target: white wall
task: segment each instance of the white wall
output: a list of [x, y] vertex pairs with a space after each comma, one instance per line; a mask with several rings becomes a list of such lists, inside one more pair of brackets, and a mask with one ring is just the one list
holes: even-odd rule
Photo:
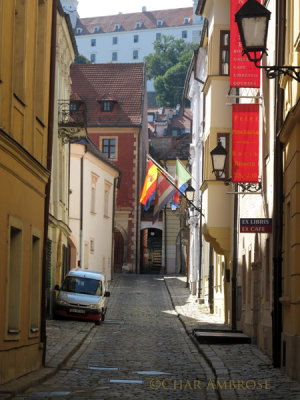
[[[90, 153], [84, 153], [84, 146], [79, 144], [71, 144], [71, 167], [70, 186], [71, 190], [70, 199], [70, 224], [72, 232], [80, 246], [79, 257], [82, 268], [105, 273], [106, 279], [111, 280], [112, 234], [113, 200], [114, 178], [117, 173], [96, 157]], [[83, 221], [82, 232], [80, 232], [80, 205], [81, 157], [83, 157]], [[91, 203], [92, 184], [94, 178], [96, 197], [94, 213], [91, 208]], [[105, 186], [109, 185], [109, 192], [108, 211], [106, 215], [104, 214], [105, 196]], [[94, 241], [94, 250], [92, 250], [91, 241]], [[85, 255], [85, 250], [88, 250], [87, 257]]]

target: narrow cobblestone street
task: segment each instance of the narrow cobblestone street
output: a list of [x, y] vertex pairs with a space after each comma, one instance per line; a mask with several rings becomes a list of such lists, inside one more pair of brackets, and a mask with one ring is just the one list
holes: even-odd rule
[[[27, 393], [12, 397], [16, 399], [134, 399], [223, 399], [300, 399], [300, 387], [281, 372], [273, 368], [269, 359], [265, 356], [253, 345], [214, 346], [204, 345], [197, 346], [190, 337], [189, 333], [192, 326], [199, 326], [200, 321], [187, 297], [187, 291], [181, 279], [149, 275], [121, 275], [116, 278], [112, 287], [108, 313], [105, 322], [92, 328], [82, 345], [56, 374], [41, 384], [30, 388]], [[184, 313], [184, 303], [189, 305], [190, 316], [187, 321]], [[244, 382], [237, 391], [237, 383], [240, 378]]]

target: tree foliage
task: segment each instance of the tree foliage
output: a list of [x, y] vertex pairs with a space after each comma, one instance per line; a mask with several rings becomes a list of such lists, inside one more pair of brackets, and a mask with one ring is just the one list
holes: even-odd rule
[[187, 43], [182, 39], [176, 39], [172, 36], [167, 36], [163, 35], [154, 42], [154, 52], [145, 57], [146, 66], [148, 79], [154, 79], [154, 87], [157, 94], [156, 101], [159, 106], [167, 106], [174, 107], [178, 104], [180, 104], [187, 71], [193, 54], [193, 50], [197, 47], [197, 44], [191, 43]]
[[92, 62], [84, 56], [80, 54], [78, 55], [76, 55], [75, 58], [74, 63], [77, 64], [89, 64]]

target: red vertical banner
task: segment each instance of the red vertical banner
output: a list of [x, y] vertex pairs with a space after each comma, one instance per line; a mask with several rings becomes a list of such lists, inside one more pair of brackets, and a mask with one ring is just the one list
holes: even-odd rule
[[[235, 21], [235, 14], [247, 0], [231, 0], [230, 21], [230, 87], [260, 88], [260, 70], [256, 67], [254, 63], [249, 61], [246, 55], [242, 56], [242, 50], [243, 50], [237, 25]], [[261, 2], [260, 0], [257, 1]]]
[[257, 183], [259, 175], [259, 104], [233, 104], [232, 107], [232, 182], [250, 182]]

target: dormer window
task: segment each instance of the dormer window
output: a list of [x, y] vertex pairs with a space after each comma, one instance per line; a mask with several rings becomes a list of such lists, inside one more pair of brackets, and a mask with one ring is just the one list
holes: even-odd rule
[[79, 28], [76, 29], [76, 33], [79, 34], [81, 34], [83, 31], [83, 29], [79, 27]]
[[103, 104], [103, 111], [106, 112], [111, 112], [113, 108], [113, 102], [109, 101], [104, 101]]
[[120, 25], [119, 24], [115, 24], [114, 27], [115, 32], [116, 31], [120, 30]]
[[188, 24], [190, 22], [190, 18], [189, 17], [185, 17], [184, 20], [184, 24]]
[[138, 29], [142, 27], [142, 22], [136, 22], [136, 28]]
[[99, 26], [95, 26], [94, 28], [94, 32], [99, 32], [100, 29]]
[[158, 27], [162, 27], [163, 25], [163, 21], [161, 20], [157, 20], [157, 25]]

